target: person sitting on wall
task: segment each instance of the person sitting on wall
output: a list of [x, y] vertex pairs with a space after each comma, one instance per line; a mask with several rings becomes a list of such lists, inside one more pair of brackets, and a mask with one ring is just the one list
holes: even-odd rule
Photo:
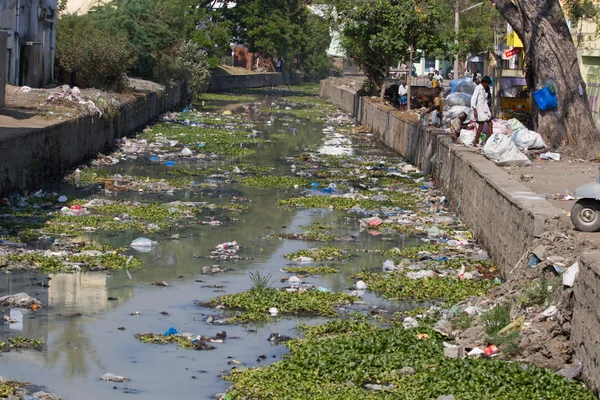
[[462, 112], [453, 120], [452, 121], [450, 127], [450, 135], [453, 143], [454, 142], [455, 143], [458, 139], [460, 135], [461, 130], [466, 128], [468, 124], [464, 124], [467, 118], [467, 114], [463, 112]]

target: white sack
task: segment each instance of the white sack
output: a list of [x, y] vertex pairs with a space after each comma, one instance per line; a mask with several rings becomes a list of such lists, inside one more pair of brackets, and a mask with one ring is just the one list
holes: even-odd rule
[[543, 139], [539, 133], [524, 128], [516, 131], [512, 134], [513, 139], [517, 147], [524, 150], [529, 149], [541, 149], [546, 147], [546, 145], [543, 140]]
[[496, 133], [488, 139], [483, 149], [484, 155], [496, 164], [500, 166], [510, 166], [514, 165], [519, 166], [527, 166], [531, 164], [531, 162], [516, 146], [511, 136], [499, 134]]

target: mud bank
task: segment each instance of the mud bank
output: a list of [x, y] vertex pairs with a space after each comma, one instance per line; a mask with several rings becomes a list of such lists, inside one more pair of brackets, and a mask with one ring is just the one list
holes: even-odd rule
[[0, 150], [4, 156], [0, 161], [0, 195], [6, 195], [26, 189], [37, 187], [47, 180], [59, 176], [63, 172], [81, 163], [105, 149], [113, 139], [125, 136], [145, 126], [163, 113], [175, 107], [181, 101], [182, 91], [180, 85], [158, 92], [154, 91], [138, 95], [132, 100], [122, 104], [116, 112], [102, 117], [84, 116], [72, 119], [37, 130], [25, 132], [15, 130], [14, 134], [7, 134], [0, 137]]

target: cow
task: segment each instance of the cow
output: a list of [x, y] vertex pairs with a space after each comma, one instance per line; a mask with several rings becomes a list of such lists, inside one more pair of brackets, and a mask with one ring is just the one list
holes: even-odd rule
[[399, 105], [399, 99], [398, 92], [399, 86], [398, 84], [394, 84], [385, 90], [385, 97], [390, 103], [393, 107], [398, 107]]
[[411, 101], [415, 106], [420, 107], [430, 107], [433, 101], [437, 96], [435, 88], [421, 87], [412, 87], [411, 90]]

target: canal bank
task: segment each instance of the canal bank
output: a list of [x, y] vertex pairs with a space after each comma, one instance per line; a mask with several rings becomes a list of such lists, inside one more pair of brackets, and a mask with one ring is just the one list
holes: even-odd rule
[[430, 169], [437, 184], [448, 199], [459, 217], [472, 231], [476, 239], [489, 251], [490, 255], [501, 269], [505, 277], [518, 268], [525, 268], [532, 250], [541, 243], [547, 245], [552, 242], [543, 233], [552, 232], [567, 242], [573, 241], [562, 248], [563, 254], [576, 253], [577, 257], [585, 252], [579, 263], [581, 272], [576, 282], [573, 292], [566, 297], [567, 309], [572, 310], [572, 319], [568, 318], [564, 330], [569, 333], [571, 346], [575, 352], [574, 360], [581, 361], [583, 368], [583, 379], [590, 388], [596, 392], [600, 389], [599, 349], [594, 345], [600, 328], [600, 319], [595, 306], [600, 300], [600, 253], [597, 249], [594, 237], [577, 236], [563, 212], [521, 183], [510, 178], [507, 172], [468, 148], [451, 145], [449, 135], [442, 131], [403, 120], [383, 106], [357, 94], [351, 87], [337, 84], [330, 80], [322, 80], [320, 86], [320, 95], [349, 113], [379, 137], [381, 141], [423, 170]]
[[537, 236], [546, 231], [559, 229], [566, 220], [558, 209], [520, 183], [510, 179], [506, 172], [469, 148], [452, 146], [449, 135], [443, 131], [403, 120], [379, 104], [357, 95], [353, 89], [335, 85], [331, 80], [322, 80], [320, 95], [355, 117], [359, 122], [370, 129], [385, 144], [422, 170], [431, 170], [433, 176], [462, 221], [471, 229], [479, 242], [485, 247], [504, 273], [509, 272], [519, 261]]

